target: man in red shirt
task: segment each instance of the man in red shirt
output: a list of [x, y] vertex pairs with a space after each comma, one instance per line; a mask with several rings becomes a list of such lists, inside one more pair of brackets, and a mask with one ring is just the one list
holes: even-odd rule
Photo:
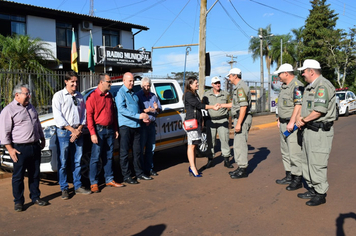
[[92, 149], [90, 163], [90, 170], [89, 174], [91, 185], [91, 191], [95, 193], [99, 192], [98, 183], [98, 176], [100, 172], [98, 168], [100, 154], [102, 154], [102, 162], [104, 169], [104, 175], [106, 183], [106, 186], [115, 187], [122, 187], [126, 185], [114, 182], [112, 166], [112, 158], [113, 154], [114, 140], [118, 138], [119, 135], [118, 130], [118, 125], [112, 95], [109, 91], [112, 83], [110, 76], [107, 74], [100, 74], [98, 86], [88, 97], [86, 102], [87, 120], [87, 124], [91, 137], [92, 144]]

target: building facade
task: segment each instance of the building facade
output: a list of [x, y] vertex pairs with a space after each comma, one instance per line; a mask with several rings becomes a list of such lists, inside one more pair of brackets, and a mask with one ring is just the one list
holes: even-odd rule
[[100, 72], [123, 73], [129, 71], [134, 73], [147, 72], [152, 69], [151, 56], [151, 52], [147, 51], [143, 48], [136, 50], [134, 44], [134, 36], [143, 31], [149, 30], [148, 27], [129, 23], [70, 12], [57, 10], [25, 4], [1, 0], [0, 3], [0, 34], [6, 36], [17, 34], [28, 35], [32, 38], [38, 38], [47, 43], [54, 56], [61, 61], [61, 64], [49, 63], [48, 67], [53, 70], [70, 70], [70, 58], [72, 39], [72, 28], [75, 32], [78, 56], [78, 65], [80, 73], [88, 71], [88, 58], [90, 31], [92, 32], [93, 42], [96, 56], [94, 60], [96, 61], [95, 72]]

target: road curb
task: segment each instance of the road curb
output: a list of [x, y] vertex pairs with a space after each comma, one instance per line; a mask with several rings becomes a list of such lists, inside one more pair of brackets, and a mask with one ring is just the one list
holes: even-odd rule
[[[251, 126], [250, 131], [254, 131], [263, 129], [267, 128], [276, 127], [277, 125], [277, 121], [275, 122], [268, 123], [264, 124], [256, 125]], [[230, 134], [234, 134], [234, 129], [231, 129], [229, 132]]]

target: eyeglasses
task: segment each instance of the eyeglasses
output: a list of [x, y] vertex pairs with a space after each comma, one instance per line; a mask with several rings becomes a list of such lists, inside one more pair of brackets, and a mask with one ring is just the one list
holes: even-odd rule
[[113, 82], [111, 81], [104, 81], [110, 84]]
[[220, 84], [220, 82], [216, 82], [213, 84]]
[[74, 97], [76, 96], [72, 96], [73, 101], [75, 106], [79, 105], [78, 104], [78, 102], [76, 98]]
[[30, 96], [32, 94], [29, 92], [25, 93], [21, 92], [18, 94], [24, 94], [26, 96]]

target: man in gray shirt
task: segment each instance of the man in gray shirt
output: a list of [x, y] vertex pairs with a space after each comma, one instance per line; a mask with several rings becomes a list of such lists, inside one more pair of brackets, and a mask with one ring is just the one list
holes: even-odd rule
[[[216, 138], [218, 133], [221, 146], [221, 152], [224, 159], [224, 166], [228, 168], [233, 168], [233, 165], [231, 164], [229, 159], [231, 155], [230, 153], [229, 140], [229, 131], [228, 127], [229, 123], [228, 119], [229, 115], [229, 108], [222, 108], [216, 111], [212, 109], [208, 110], [209, 116], [205, 122], [207, 129], [207, 137], [209, 146], [211, 149], [211, 155], [206, 166], [206, 168], [212, 167], [212, 161], [214, 157], [214, 150]], [[206, 91], [202, 100], [203, 103], [208, 105], [221, 104], [226, 104], [231, 102], [229, 94], [221, 89], [221, 82], [219, 77], [216, 76], [211, 79], [212, 88], [210, 90]]]
[[[301, 132], [294, 129], [296, 117], [301, 108], [302, 100], [302, 93], [304, 90], [304, 85], [294, 76], [292, 64], [284, 64], [279, 67], [279, 69], [273, 73], [277, 74], [283, 84], [282, 84], [280, 93], [278, 97], [278, 126], [280, 129], [280, 141], [282, 160], [286, 174], [285, 178], [276, 180], [276, 184], [290, 184], [285, 188], [289, 191], [298, 189], [302, 187], [302, 155], [301, 136]], [[284, 134], [285, 130], [291, 133], [287, 138]]]
[[43, 149], [45, 145], [45, 140], [37, 112], [30, 102], [30, 92], [27, 85], [18, 85], [13, 89], [14, 100], [3, 109], [0, 115], [0, 142], [6, 147], [13, 162], [13, 169], [12, 184], [15, 207], [14, 206], [15, 211], [20, 212], [23, 210], [24, 198], [23, 194], [24, 190], [24, 178], [25, 172], [27, 169], [30, 194], [32, 202], [40, 206], [44, 206], [48, 204], [46, 201], [40, 199], [39, 181], [41, 154], [41, 149]]

